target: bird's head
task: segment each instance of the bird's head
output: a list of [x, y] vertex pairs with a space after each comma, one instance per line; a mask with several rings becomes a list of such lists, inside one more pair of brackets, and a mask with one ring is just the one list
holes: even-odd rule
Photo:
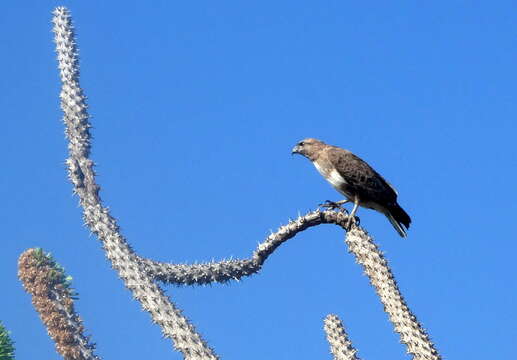
[[302, 155], [306, 157], [312, 161], [314, 161], [317, 154], [324, 144], [322, 141], [312, 138], [308, 138], [299, 142], [294, 146], [292, 150], [292, 154], [298, 154]]

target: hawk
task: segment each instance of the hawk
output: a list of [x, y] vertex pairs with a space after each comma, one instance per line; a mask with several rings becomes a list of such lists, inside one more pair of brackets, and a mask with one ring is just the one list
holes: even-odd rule
[[354, 206], [349, 218], [349, 223], [354, 218], [359, 206], [375, 210], [384, 214], [401, 237], [407, 237], [406, 230], [410, 227], [411, 220], [409, 216], [400, 206], [397, 202], [397, 192], [393, 186], [364, 161], [349, 151], [335, 146], [329, 145], [317, 139], [309, 138], [299, 142], [292, 150], [292, 154], [299, 154], [309, 159], [314, 165], [320, 174], [340, 193], [347, 199], [336, 202], [327, 201], [326, 207], [336, 208], [347, 202], [353, 202]]

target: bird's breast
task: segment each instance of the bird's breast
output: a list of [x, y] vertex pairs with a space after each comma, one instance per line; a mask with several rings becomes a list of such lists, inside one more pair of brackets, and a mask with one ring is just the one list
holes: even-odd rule
[[335, 168], [328, 168], [322, 166], [316, 162], [313, 163], [320, 174], [337, 190], [345, 196], [350, 196], [344, 192], [347, 187], [348, 183], [339, 173]]
[[340, 189], [347, 185], [348, 185], [347, 181], [342, 177], [336, 169], [332, 169], [326, 178], [335, 188], [339, 188]]
[[315, 167], [318, 171], [323, 177], [327, 178], [328, 175], [326, 174], [330, 171], [327, 170], [327, 168], [323, 167], [315, 161], [313, 163]]

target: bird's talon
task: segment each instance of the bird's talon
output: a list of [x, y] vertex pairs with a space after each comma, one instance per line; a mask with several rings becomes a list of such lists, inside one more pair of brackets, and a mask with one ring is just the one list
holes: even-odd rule
[[341, 204], [329, 200], [325, 200], [325, 202], [321, 204], [319, 204], [319, 207], [328, 208], [326, 209], [332, 210], [336, 209], [345, 210], [342, 206]]
[[353, 216], [349, 216], [346, 224], [346, 228], [349, 232], [350, 229], [351, 231], [352, 225], [359, 226], [360, 222], [360, 218], [356, 216], [352, 217]]
[[317, 206], [322, 207], [328, 207], [332, 202], [329, 200], [325, 200], [324, 203], [321, 203]]
[[339, 212], [340, 212], [347, 215], [349, 214], [349, 212], [347, 208], [341, 206], [338, 208]]

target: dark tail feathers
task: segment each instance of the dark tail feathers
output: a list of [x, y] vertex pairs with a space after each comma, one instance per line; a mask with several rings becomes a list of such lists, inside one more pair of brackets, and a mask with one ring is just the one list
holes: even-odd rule
[[402, 238], [407, 236], [406, 230], [410, 227], [411, 219], [407, 213], [396, 203], [387, 208], [386, 215], [388, 219], [393, 226], [397, 231]]

